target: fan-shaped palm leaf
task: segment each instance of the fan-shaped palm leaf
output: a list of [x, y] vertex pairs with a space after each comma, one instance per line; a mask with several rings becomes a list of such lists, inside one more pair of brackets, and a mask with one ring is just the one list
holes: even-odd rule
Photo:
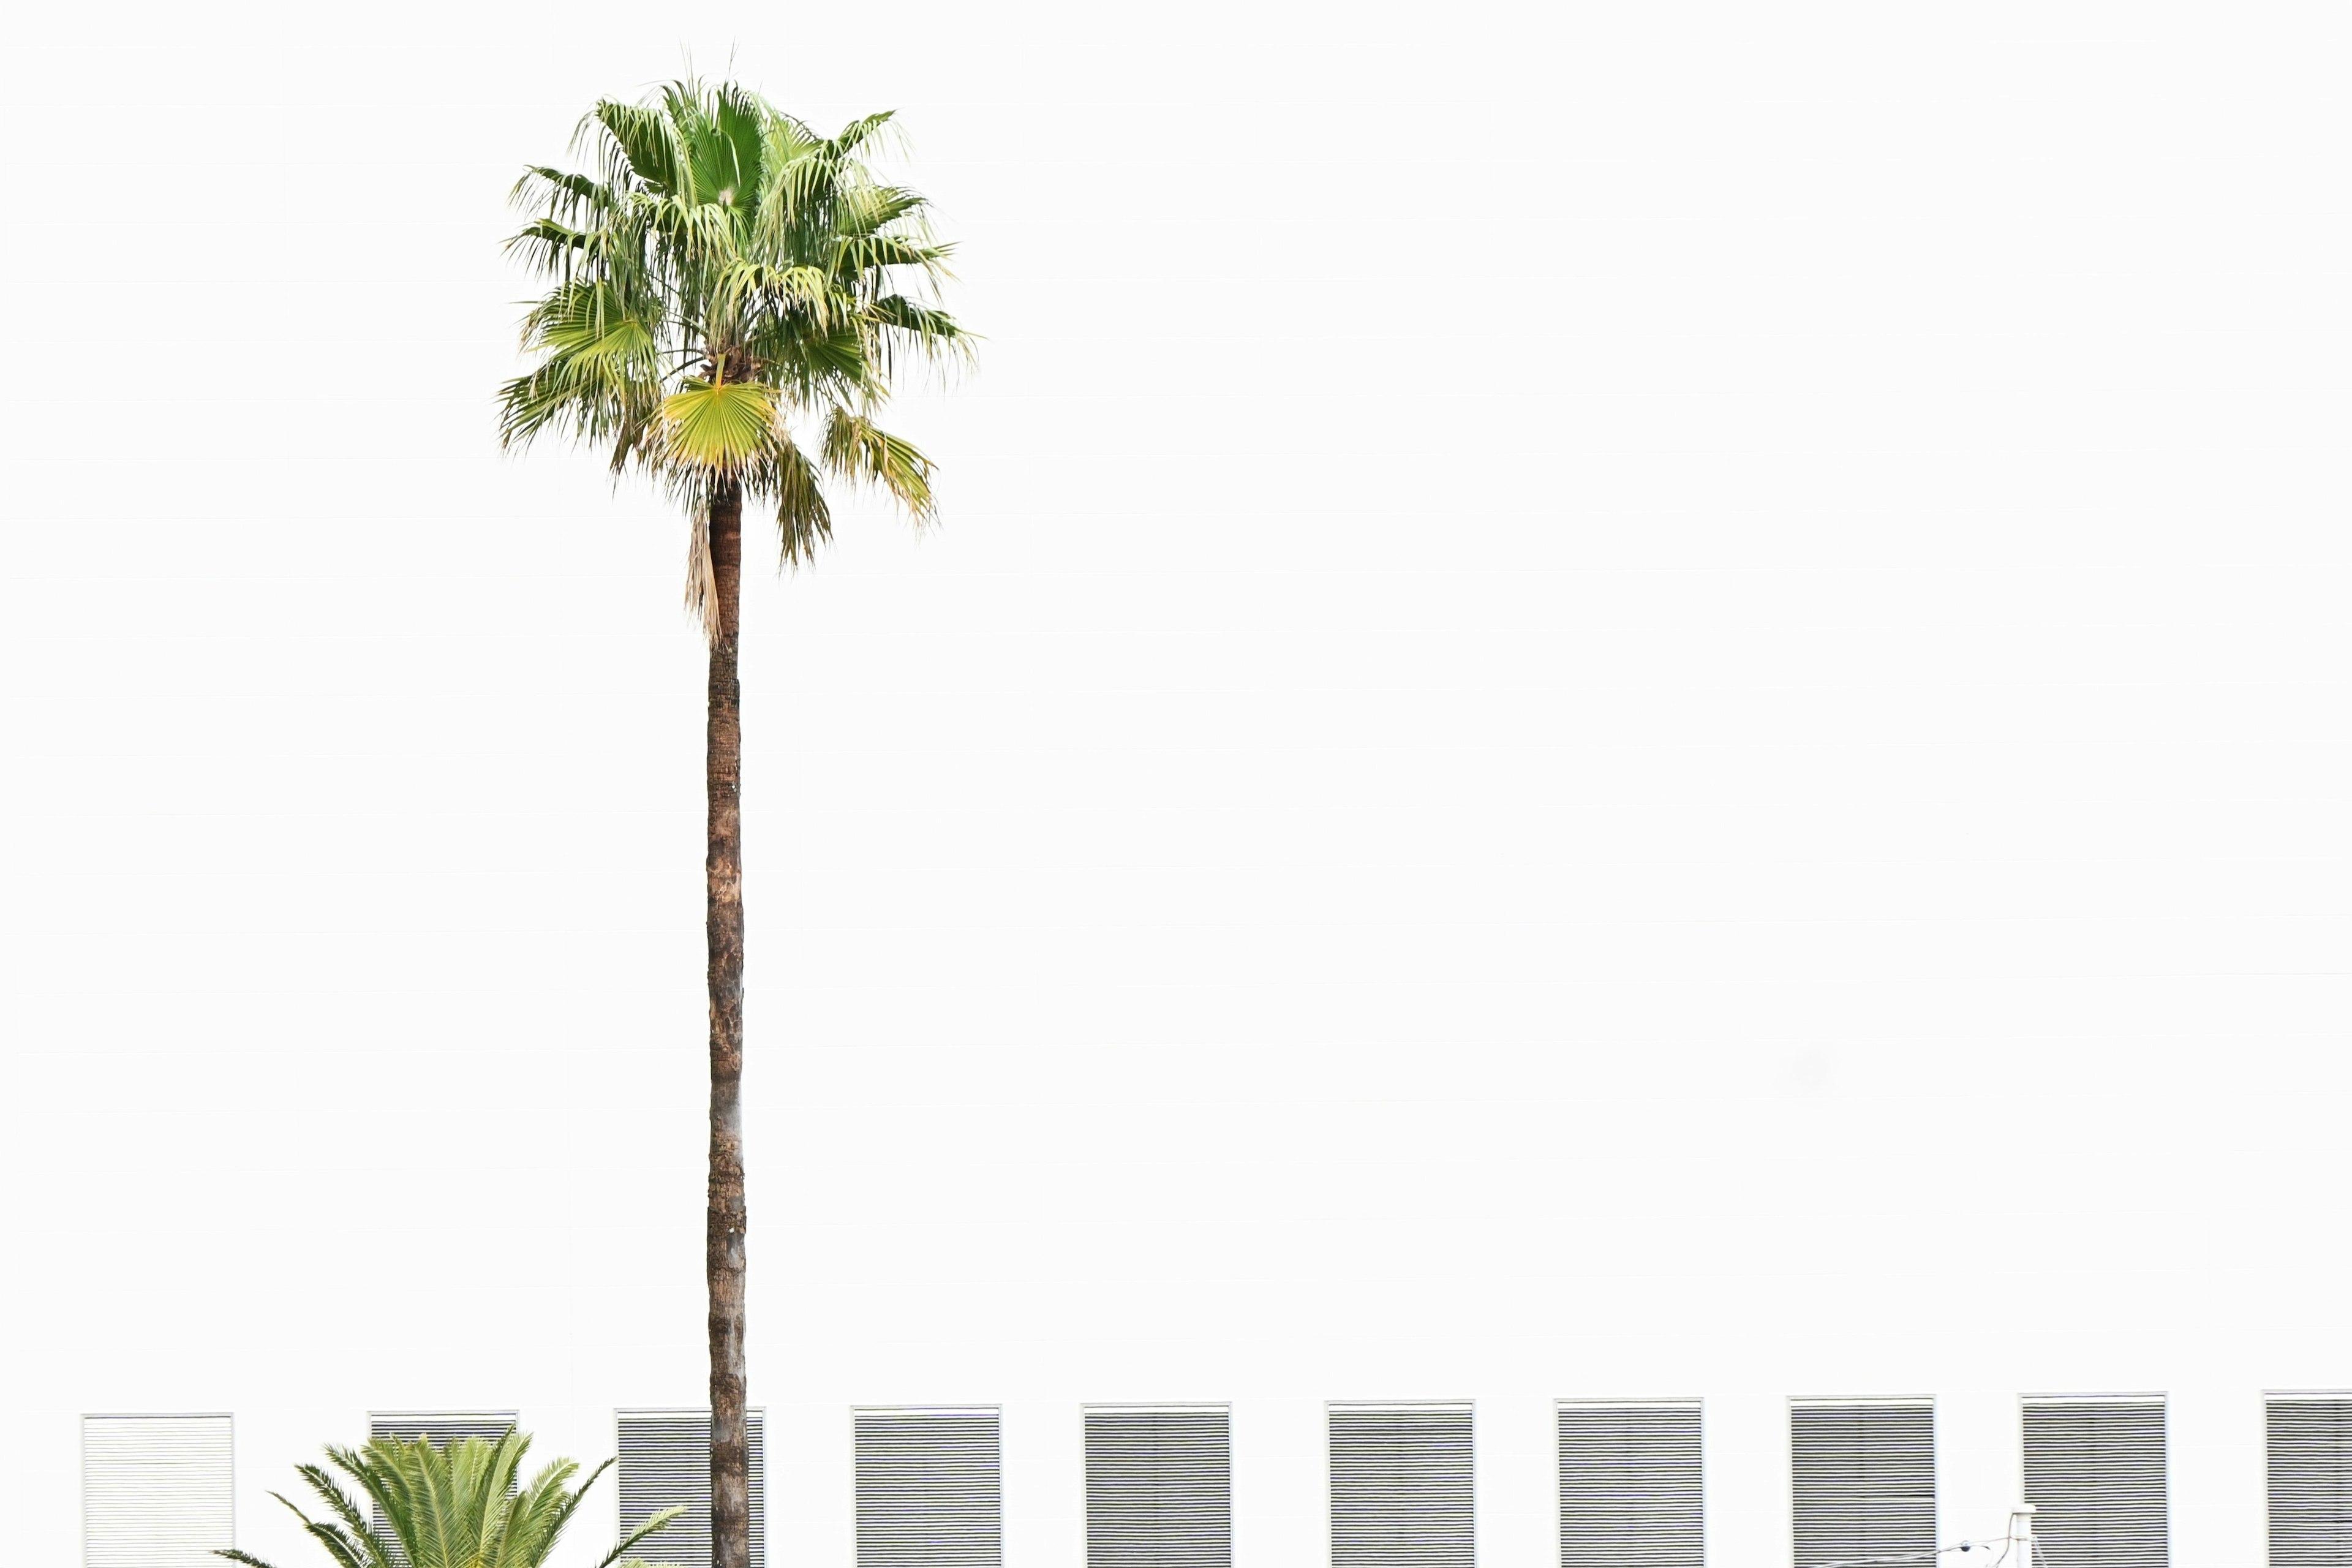
[[667, 461], [681, 468], [740, 477], [773, 451], [779, 439], [776, 398], [771, 389], [755, 382], [709, 383], [696, 381], [664, 399], [660, 411], [667, 425]]

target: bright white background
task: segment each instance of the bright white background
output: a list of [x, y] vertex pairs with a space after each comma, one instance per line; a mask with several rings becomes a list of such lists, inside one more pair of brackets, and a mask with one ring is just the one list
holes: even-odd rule
[[1077, 1562], [1079, 1400], [1234, 1399], [1247, 1568], [1318, 1560], [1320, 1399], [1462, 1394], [1480, 1400], [1482, 1550], [1500, 1568], [1549, 1552], [1544, 1408], [1558, 1394], [1706, 1394], [1718, 1560], [1785, 1562], [1781, 1401], [1793, 1393], [1941, 1395], [1946, 1535], [1990, 1533], [2014, 1490], [2019, 1391], [2171, 1391], [2177, 1562], [2221, 1568], [2260, 1558], [2259, 1390], [2352, 1385], [2344, 1260], [2352, 443], [2346, 19], [2322, 5], [957, 5], [533, 8], [431, 0], [391, 8], [55, 5], [16, 16], [0, 69], [9, 160], [0, 639], [0, 903], [8, 1329], [0, 1467], [25, 1562], [74, 1560], [79, 1412], [235, 1410], [242, 1543], [304, 1563], [263, 1493], [372, 1408], [519, 1406], [552, 1451], [608, 1452], [613, 1406], [699, 1400], [702, 1098], [699, 647], [678, 607], [682, 524], [581, 454], [499, 455], [491, 410], [526, 282], [500, 260], [505, 188], [598, 97], [726, 67], [820, 125], [895, 106], [961, 256], [956, 305], [988, 339], [980, 374], [898, 414], [944, 465], [945, 526], [928, 539], [860, 511], [817, 570], [747, 595], [752, 1391], [775, 1414], [777, 1563], [846, 1563], [850, 1401], [1003, 1401], [1012, 1549], [1023, 1568]]

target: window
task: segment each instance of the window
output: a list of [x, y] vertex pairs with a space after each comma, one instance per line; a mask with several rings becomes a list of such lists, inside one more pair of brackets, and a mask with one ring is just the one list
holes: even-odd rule
[[220, 1415], [88, 1415], [82, 1421], [83, 1561], [87, 1568], [219, 1568], [215, 1550], [234, 1546], [232, 1418]]
[[1332, 1405], [1328, 1407], [1331, 1562], [1335, 1568], [1471, 1568], [1475, 1563], [1473, 1409], [1468, 1402]]
[[1934, 1413], [1930, 1400], [1797, 1400], [1790, 1406], [1792, 1508], [1795, 1563], [1801, 1568], [1854, 1558], [1935, 1551], [1937, 1521]]
[[2338, 1568], [2352, 1564], [2352, 1394], [2273, 1394], [2265, 1400], [2268, 1550], [2269, 1568]]
[[516, 1426], [516, 1412], [442, 1413], [381, 1413], [370, 1415], [370, 1441], [391, 1439], [412, 1442], [423, 1438], [439, 1449], [468, 1437], [478, 1437], [494, 1442], [503, 1437]]
[[[633, 1554], [647, 1562], [684, 1568], [709, 1568], [712, 1559], [710, 1491], [710, 1422], [707, 1409], [685, 1410], [625, 1410], [617, 1413], [616, 1470], [620, 1531], [625, 1535], [664, 1509], [684, 1506], [686, 1513], [649, 1539]], [[756, 1409], [746, 1412], [750, 1558], [751, 1568], [764, 1568], [764, 1413]]]
[[1002, 1568], [1001, 1414], [993, 1407], [864, 1407], [853, 1411], [856, 1483], [856, 1568]]
[[2037, 1507], [2033, 1531], [2053, 1562], [2072, 1568], [2167, 1568], [2168, 1562], [2166, 1407], [2162, 1397], [2056, 1396], [2026, 1398], [2021, 1405], [2024, 1500]]
[[1223, 1405], [1090, 1406], [1085, 1412], [1087, 1568], [1230, 1568], [1232, 1562], [1230, 1412]]
[[1704, 1568], [1704, 1542], [1701, 1406], [1696, 1400], [1637, 1402], [1560, 1402], [1556, 1411], [1560, 1568]]

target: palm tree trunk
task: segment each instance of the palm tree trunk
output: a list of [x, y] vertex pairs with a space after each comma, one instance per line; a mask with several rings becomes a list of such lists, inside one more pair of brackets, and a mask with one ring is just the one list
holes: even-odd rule
[[740, 851], [740, 721], [738, 661], [741, 551], [741, 490], [729, 480], [713, 494], [709, 511], [709, 539], [717, 605], [716, 630], [710, 643], [707, 698], [707, 933], [710, 1084], [706, 1267], [709, 1303], [712, 1568], [750, 1568], [746, 1414], [745, 1337], [746, 1207], [741, 1140], [742, 999], [745, 945]]

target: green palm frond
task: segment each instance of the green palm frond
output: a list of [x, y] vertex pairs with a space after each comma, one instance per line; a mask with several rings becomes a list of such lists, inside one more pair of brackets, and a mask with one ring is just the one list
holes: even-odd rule
[[658, 108], [601, 100], [591, 112], [591, 121], [605, 132], [605, 181], [608, 185], [620, 185], [631, 181], [652, 192], [667, 195], [679, 192], [683, 169], [672, 117]]
[[836, 316], [829, 328], [806, 319], [759, 335], [752, 345], [791, 404], [814, 410], [882, 400], [887, 394], [887, 364], [868, 323]]
[[730, 258], [713, 268], [712, 300], [719, 313], [735, 318], [750, 311], [788, 320], [797, 313], [818, 328], [829, 328], [835, 321], [855, 310], [856, 300], [835, 289], [826, 269], [808, 265], [779, 266], [748, 258]]
[[[324, 1466], [302, 1465], [297, 1471], [325, 1506], [326, 1517], [314, 1519], [282, 1496], [278, 1497], [341, 1568], [541, 1568], [608, 1460], [574, 1487], [578, 1467], [568, 1458], [551, 1461], [526, 1481], [520, 1479], [520, 1467], [530, 1439], [516, 1431], [494, 1442], [472, 1437], [437, 1448], [428, 1440], [378, 1439], [359, 1449], [329, 1447], [329, 1464], [360, 1489], [353, 1497]], [[671, 1509], [627, 1535], [598, 1568], [606, 1568], [684, 1511]], [[216, 1553], [251, 1568], [271, 1568], [249, 1554], [231, 1550]], [[362, 1498], [385, 1521], [378, 1529], [363, 1511]]]
[[529, 166], [510, 194], [510, 199], [520, 205], [527, 205], [532, 198], [551, 199], [560, 216], [569, 223], [583, 210], [596, 210], [610, 202], [607, 188], [589, 177], [541, 165]]
[[831, 145], [839, 153], [845, 156], [855, 152], [873, 139], [895, 120], [895, 110], [885, 110], [853, 121], [832, 141]]
[[667, 426], [667, 458], [674, 467], [738, 477], [773, 453], [780, 438], [775, 394], [757, 382], [713, 383], [693, 381], [664, 400], [661, 412]]
[[780, 453], [774, 486], [777, 500], [781, 562], [786, 568], [810, 563], [819, 547], [832, 538], [830, 510], [815, 467], [797, 445], [787, 444]]
[[298, 1473], [335, 1516], [335, 1521], [311, 1521], [282, 1496], [273, 1493], [279, 1502], [305, 1520], [306, 1529], [341, 1560], [347, 1560], [357, 1568], [380, 1568], [394, 1560], [370, 1521], [324, 1471], [313, 1465], [298, 1466]]
[[551, 217], [543, 217], [528, 226], [507, 241], [507, 248], [511, 252], [522, 255], [539, 269], [544, 271], [555, 270], [569, 254], [587, 243], [587, 236]]
[[823, 450], [826, 465], [850, 480], [876, 484], [895, 499], [919, 524], [931, 521], [936, 512], [931, 488], [932, 463], [910, 443], [880, 429], [866, 418], [846, 409], [835, 409], [827, 426]]
[[866, 314], [876, 331], [873, 353], [886, 376], [895, 373], [902, 356], [918, 363], [947, 370], [968, 366], [973, 359], [974, 335], [962, 330], [950, 314], [901, 295], [889, 295], [875, 300]]
[[692, 129], [685, 142], [698, 199], [723, 205], [749, 206], [760, 184], [766, 150], [758, 100], [731, 83], [711, 89], [698, 103], [674, 88], [665, 96], [673, 115]]
[[844, 194], [838, 225], [841, 233], [851, 236], [872, 235], [888, 226], [898, 231], [918, 240], [928, 237], [920, 216], [929, 205], [925, 198], [914, 191], [901, 187], [866, 185]]
[[[595, 1568], [615, 1568], [636, 1547], [688, 1511], [683, 1507], [673, 1507], [658, 1510], [635, 1530], [626, 1533], [614, 1548], [599, 1562]], [[646, 1568], [644, 1564], [632, 1563], [632, 1568]]]

